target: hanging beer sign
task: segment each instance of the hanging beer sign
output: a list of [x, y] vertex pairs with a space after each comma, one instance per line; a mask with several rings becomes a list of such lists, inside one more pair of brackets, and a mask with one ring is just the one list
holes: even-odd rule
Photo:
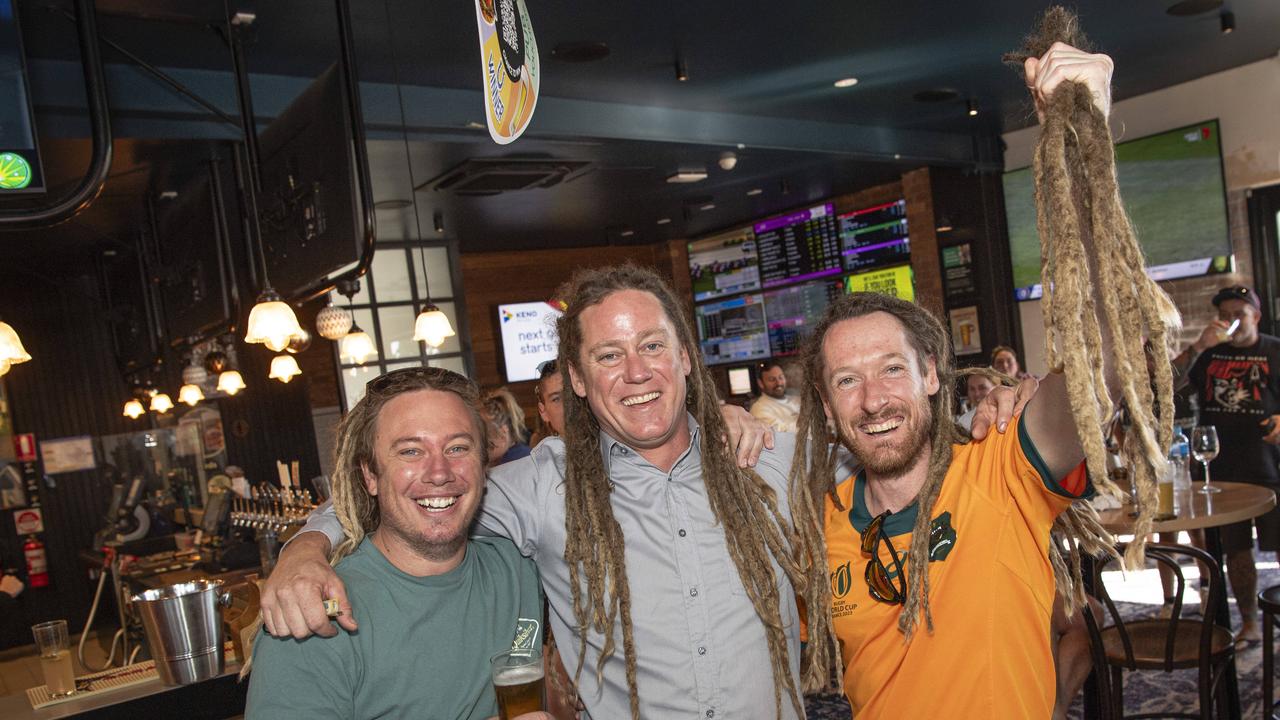
[[540, 66], [536, 43], [524, 0], [476, 0], [476, 15], [478, 27], [487, 125], [492, 139], [499, 144], [507, 144], [519, 138], [530, 122], [537, 100], [539, 84]]

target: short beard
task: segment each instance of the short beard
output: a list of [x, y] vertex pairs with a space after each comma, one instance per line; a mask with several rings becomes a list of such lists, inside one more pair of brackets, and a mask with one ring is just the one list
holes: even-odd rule
[[416, 533], [403, 531], [392, 523], [382, 522], [377, 532], [385, 532], [396, 537], [398, 541], [422, 559], [432, 562], [443, 562], [453, 558], [458, 551], [466, 544], [474, 517], [474, 514], [464, 526], [461, 534], [454, 538], [441, 542], [433, 542]]
[[875, 457], [865, 457], [858, 453], [857, 447], [843, 424], [837, 424], [837, 430], [841, 443], [851, 452], [866, 471], [879, 476], [897, 476], [914, 466], [920, 458], [920, 453], [928, 443], [932, 434], [934, 422], [931, 405], [925, 405], [923, 422], [915, 426], [906, 440], [906, 451], [896, 457], [889, 457], [882, 461]]

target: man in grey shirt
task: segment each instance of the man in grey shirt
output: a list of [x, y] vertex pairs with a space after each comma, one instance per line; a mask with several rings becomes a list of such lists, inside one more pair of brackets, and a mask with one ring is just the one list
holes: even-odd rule
[[[544, 440], [530, 457], [494, 469], [478, 520], [482, 531], [505, 535], [538, 564], [551, 609], [550, 621], [570, 673], [578, 672], [578, 691], [590, 717], [800, 717], [799, 624], [792, 579], [804, 576], [810, 587], [827, 585], [825, 557], [816, 557], [788, 524], [813, 523], [815, 518], [793, 519], [786, 480], [794, 446], [791, 436], [780, 436], [776, 449], [761, 451], [754, 471], [740, 467], [721, 438], [727, 433], [713, 385], [674, 293], [655, 273], [630, 266], [580, 272], [565, 296], [570, 306], [558, 324], [565, 386], [566, 424], [565, 438]], [[321, 609], [322, 597], [346, 598], [324, 558], [341, 533], [335, 521], [315, 520], [307, 527], [326, 534], [305, 533], [288, 546], [264, 591], [263, 608], [268, 630], [274, 635], [336, 632]], [[1004, 401], [1000, 417], [1009, 418], [1012, 392], [993, 396]], [[356, 625], [348, 607], [338, 623], [351, 631]]]

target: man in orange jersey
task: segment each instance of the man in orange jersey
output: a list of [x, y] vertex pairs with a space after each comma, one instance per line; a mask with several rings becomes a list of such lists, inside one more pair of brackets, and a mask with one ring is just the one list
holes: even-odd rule
[[[855, 456], [862, 469], [836, 478], [833, 496], [825, 500], [824, 526], [832, 591], [831, 620], [853, 714], [860, 719], [919, 717], [1050, 718], [1055, 706], [1055, 675], [1049, 628], [1056, 587], [1049, 551], [1049, 528], [1073, 501], [1092, 492], [1081, 462], [1084, 454], [1071, 413], [1064, 376], [1053, 373], [1040, 382], [1038, 393], [1005, 431], [971, 443], [951, 419], [954, 381], [950, 343], [943, 325], [923, 307], [882, 295], [860, 292], [834, 301], [819, 324], [804, 356], [807, 389], [796, 446], [821, 449], [827, 420], [833, 423], [842, 444]], [[1104, 116], [1109, 106], [1110, 59], [1057, 44], [1043, 57], [1027, 61], [1027, 80], [1039, 106], [1064, 79], [1087, 84]], [[822, 463], [811, 463], [803, 477], [809, 488], [822, 487]], [[810, 625], [810, 643], [824, 642]], [[928, 568], [915, 577], [914, 567]]]

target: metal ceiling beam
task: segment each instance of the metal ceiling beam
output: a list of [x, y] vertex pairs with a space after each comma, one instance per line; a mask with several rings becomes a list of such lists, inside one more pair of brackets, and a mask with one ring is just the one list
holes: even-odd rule
[[[788, 150], [840, 155], [859, 160], [908, 161], [924, 164], [969, 166], [978, 162], [971, 135], [873, 126], [559, 98], [542, 96], [528, 133], [531, 137], [612, 139]], [[196, 110], [137, 68], [124, 65], [108, 65], [107, 74], [112, 93], [112, 117], [118, 133], [124, 137], [182, 137], [226, 139], [230, 135], [217, 117]], [[483, 98], [480, 90], [406, 86], [404, 90], [411, 134], [474, 132], [477, 140], [487, 137], [483, 125]], [[37, 112], [50, 120], [53, 133], [76, 137], [84, 134], [80, 90], [67, 80], [69, 62], [41, 60], [31, 62], [32, 84]], [[364, 82], [360, 84], [364, 118], [372, 139], [390, 138], [400, 126], [394, 85]], [[260, 123], [275, 118], [311, 79], [255, 73], [252, 78]], [[235, 109], [234, 85], [230, 73], [201, 70], [165, 69], [167, 73], [221, 108]]]

